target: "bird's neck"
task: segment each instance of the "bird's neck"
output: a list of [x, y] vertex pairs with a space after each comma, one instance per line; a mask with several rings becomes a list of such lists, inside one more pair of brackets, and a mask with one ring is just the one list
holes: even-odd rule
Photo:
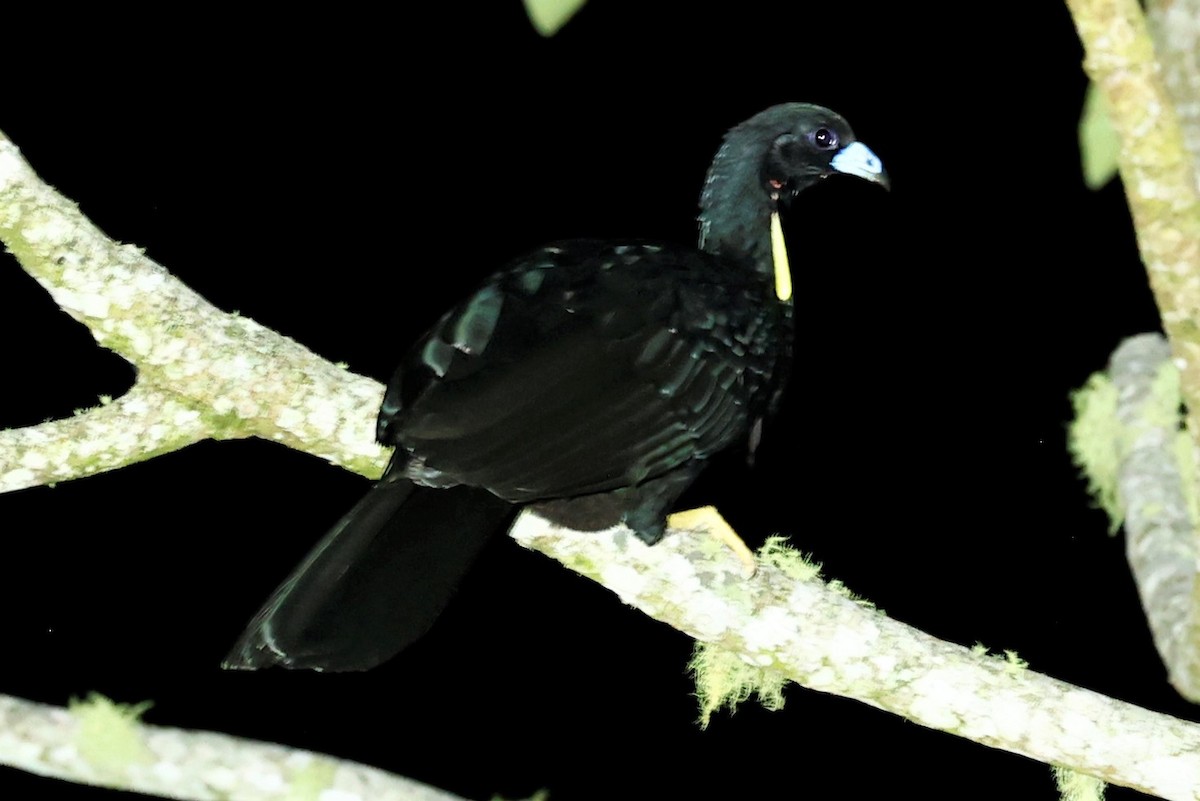
[[775, 207], [759, 182], [759, 175], [745, 166], [748, 160], [744, 155], [730, 152], [731, 144], [727, 141], [719, 151], [709, 172], [700, 201], [701, 212], [698, 217], [700, 228], [699, 245], [702, 250], [745, 265], [766, 276], [773, 275], [771, 232], [771, 215]]

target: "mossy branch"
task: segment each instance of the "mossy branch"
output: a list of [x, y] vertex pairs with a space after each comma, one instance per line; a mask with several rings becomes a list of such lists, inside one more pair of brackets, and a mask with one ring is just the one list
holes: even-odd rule
[[827, 582], [762, 559], [754, 579], [744, 579], [732, 554], [705, 556], [704, 536], [675, 532], [651, 548], [623, 529], [589, 535], [560, 529], [527, 512], [515, 524], [511, 535], [523, 545], [542, 552], [613, 590], [626, 604], [737, 657], [741, 661], [813, 689], [850, 698], [893, 712], [917, 723], [1055, 765], [1065, 765], [1092, 776], [1175, 801], [1200, 799], [1200, 725], [1142, 709], [1028, 670], [1015, 654], [996, 655], [939, 640], [890, 618], [847, 593], [838, 582]]
[[[1087, 53], [1083, 66], [1103, 95], [1120, 142], [1118, 164], [1137, 233], [1138, 244], [1171, 347], [1140, 336], [1122, 345], [1113, 356], [1111, 373], [1113, 392], [1109, 440], [1076, 431], [1076, 455], [1093, 479], [1093, 487], [1115, 523], [1125, 517], [1128, 557], [1155, 641], [1174, 686], [1186, 697], [1200, 701], [1200, 598], [1196, 598], [1196, 521], [1189, 511], [1198, 496], [1193, 455], [1200, 432], [1200, 186], [1195, 165], [1200, 153], [1200, 69], [1195, 46], [1200, 39], [1199, 1], [1149, 3], [1150, 25], [1136, 0], [1066, 0]], [[1178, 394], [1162, 401], [1162, 381], [1176, 382], [1187, 412], [1188, 445], [1178, 443]]]
[[138, 719], [146, 704], [128, 709], [98, 696], [72, 704], [69, 710], [0, 695], [0, 764], [67, 781], [193, 801], [295, 801], [302, 799], [336, 798], [342, 801], [463, 801], [460, 797], [375, 768], [306, 751], [214, 733], [148, 725]]
[[1200, 204], [1194, 167], [1177, 113], [1163, 81], [1149, 30], [1137, 0], [1066, 0], [1086, 50], [1084, 68], [1105, 97], [1113, 126], [1121, 142], [1118, 164], [1137, 232], [1139, 247], [1181, 376], [1181, 385], [1188, 407], [1193, 439], [1200, 430], [1200, 296]]
[[[323, 458], [369, 477], [380, 474], [387, 456], [373, 440], [374, 416], [384, 389], [377, 381], [348, 372], [293, 341], [249, 319], [217, 309], [133, 246], [114, 243], [86, 218], [74, 204], [40, 180], [9, 139], [0, 132], [0, 240], [68, 315], [85, 325], [98, 343], [127, 359], [137, 371], [137, 382], [130, 394], [111, 405], [73, 419], [0, 432], [0, 491], [54, 482], [116, 468], [208, 438], [262, 437]], [[95, 438], [92, 443], [75, 440], [79, 434]]]
[[1126, 553], [1157, 648], [1173, 685], [1190, 700], [1200, 700], [1200, 657], [1196, 643], [1200, 640], [1194, 595], [1196, 572], [1195, 528], [1198, 519], [1195, 458], [1190, 438], [1180, 430], [1178, 373], [1170, 362], [1169, 345], [1158, 335], [1148, 334], [1128, 339], [1113, 353], [1108, 374], [1096, 374], [1075, 397], [1077, 415], [1070, 432], [1070, 444], [1076, 460], [1089, 477], [1092, 493], [1111, 518], [1113, 530], [1123, 522], [1126, 534]]

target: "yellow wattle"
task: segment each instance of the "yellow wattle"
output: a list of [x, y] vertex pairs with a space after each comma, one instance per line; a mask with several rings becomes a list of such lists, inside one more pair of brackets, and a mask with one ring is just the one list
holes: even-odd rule
[[777, 297], [782, 301], [790, 300], [792, 293], [792, 286], [789, 263], [780, 220], [777, 210], [771, 214], [771, 238], [776, 290]]

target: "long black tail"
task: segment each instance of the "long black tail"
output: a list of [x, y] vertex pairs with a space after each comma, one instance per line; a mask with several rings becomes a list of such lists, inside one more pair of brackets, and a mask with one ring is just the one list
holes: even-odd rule
[[367, 670], [390, 658], [425, 634], [448, 602], [460, 580], [488, 540], [515, 514], [515, 508], [485, 490], [467, 487], [432, 489], [416, 486], [405, 479], [383, 479], [333, 527], [258, 612], [222, 664], [225, 669], [257, 669], [274, 665], [332, 671]]

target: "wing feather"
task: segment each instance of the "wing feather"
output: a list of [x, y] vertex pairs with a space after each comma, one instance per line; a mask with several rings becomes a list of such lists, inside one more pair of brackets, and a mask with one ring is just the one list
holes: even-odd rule
[[732, 391], [744, 366], [713, 333], [713, 322], [694, 308], [717, 309], [729, 301], [721, 284], [694, 280], [696, 274], [717, 268], [712, 257], [690, 251], [646, 251], [602, 249], [580, 260], [576, 247], [568, 261], [548, 252], [498, 276], [431, 330], [394, 377], [380, 417], [381, 439], [405, 448], [422, 466], [455, 483], [485, 487], [509, 501], [529, 501], [604, 492], [658, 477], [691, 460], [707, 457], [747, 433], [750, 418], [741, 392]]

